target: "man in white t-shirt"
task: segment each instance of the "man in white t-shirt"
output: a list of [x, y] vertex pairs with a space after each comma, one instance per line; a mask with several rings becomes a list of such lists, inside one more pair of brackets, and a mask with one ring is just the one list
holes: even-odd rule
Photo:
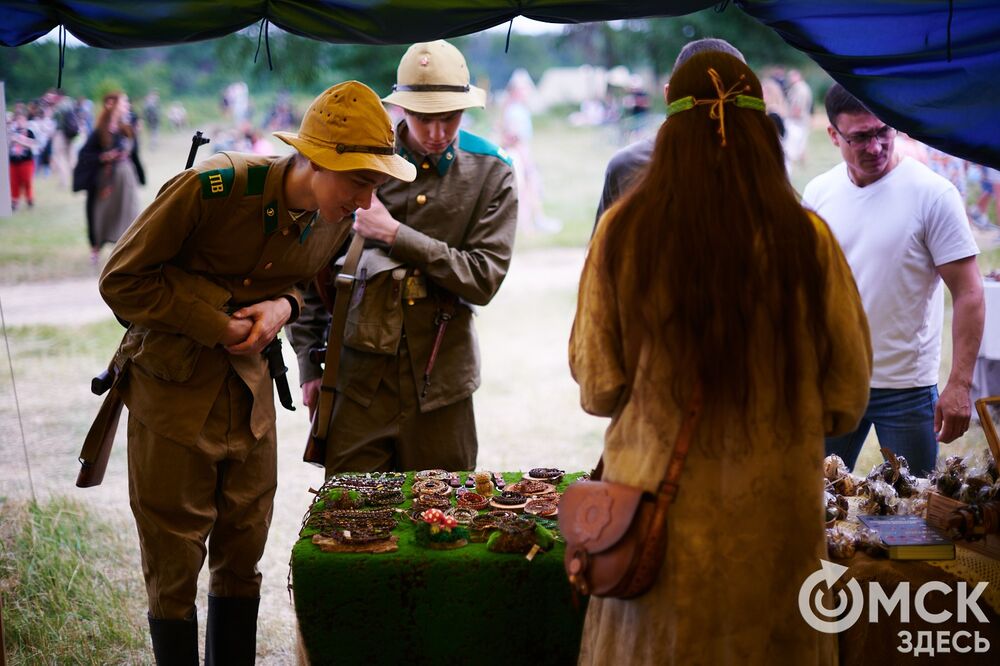
[[[853, 272], [868, 317], [872, 338], [874, 365], [868, 410], [854, 433], [826, 440], [827, 454], [837, 453], [852, 469], [870, 428], [874, 424], [880, 445], [906, 457], [913, 473], [922, 475], [934, 468], [938, 441], [948, 443], [966, 432], [971, 414], [970, 389], [974, 364], [983, 331], [984, 309], [982, 281], [975, 257], [979, 251], [968, 226], [963, 201], [953, 185], [920, 163], [894, 154], [895, 130], [882, 122], [839, 84], [833, 84], [825, 99], [831, 142], [840, 149], [844, 161], [811, 181], [804, 190], [803, 203], [823, 216], [838, 239]], [[937, 390], [943, 313], [943, 282], [953, 298], [953, 348], [951, 372], [939, 398]]]

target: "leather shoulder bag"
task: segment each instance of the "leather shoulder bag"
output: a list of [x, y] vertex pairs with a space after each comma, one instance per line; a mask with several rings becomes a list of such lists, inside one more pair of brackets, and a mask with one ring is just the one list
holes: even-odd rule
[[580, 594], [627, 599], [636, 597], [648, 591], [658, 576], [667, 548], [667, 531], [666, 514], [677, 492], [679, 479], [701, 411], [702, 397], [700, 385], [695, 388], [689, 401], [665, 475], [655, 494], [624, 484], [602, 481], [603, 456], [590, 480], [573, 483], [565, 492], [559, 507], [559, 528], [566, 542], [564, 565], [571, 585]]

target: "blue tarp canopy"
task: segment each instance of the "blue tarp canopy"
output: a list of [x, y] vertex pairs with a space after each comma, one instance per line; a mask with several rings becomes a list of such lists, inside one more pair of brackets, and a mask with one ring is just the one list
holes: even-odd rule
[[[928, 144], [955, 155], [1000, 169], [1000, 3], [995, 0], [742, 0], [732, 4], [777, 31], [791, 45], [807, 54], [886, 122]], [[464, 0], [235, 0], [226, 2], [197, 0], [145, 0], [136, 3], [117, 0], [0, 1], [0, 44], [11, 47], [26, 44], [61, 26], [87, 45], [108, 48], [128, 48], [189, 42], [223, 36], [263, 20], [293, 34], [329, 42], [400, 44], [469, 34], [506, 22], [519, 15], [546, 22], [571, 23], [642, 17], [685, 15], [717, 4], [707, 0]]]

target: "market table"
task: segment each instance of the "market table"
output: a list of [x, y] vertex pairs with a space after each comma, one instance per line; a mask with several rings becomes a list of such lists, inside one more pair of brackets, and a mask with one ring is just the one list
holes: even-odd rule
[[[484, 543], [473, 543], [455, 550], [436, 551], [418, 546], [412, 523], [403, 516], [394, 532], [399, 538], [397, 551], [379, 554], [322, 552], [311, 540], [311, 532], [305, 532], [292, 550], [291, 573], [294, 601], [303, 648], [312, 664], [389, 664], [452, 663], [565, 666], [576, 662], [585, 610], [585, 599], [574, 600], [563, 569], [564, 544], [558, 540], [551, 551], [538, 553], [530, 562], [522, 555], [492, 553]], [[413, 473], [408, 473], [403, 488], [407, 500], [399, 508], [409, 508]], [[503, 473], [508, 483], [521, 479], [521, 473]], [[568, 475], [558, 487], [561, 491], [577, 475]]]
[[[834, 561], [849, 568], [839, 582], [853, 578], [861, 584], [866, 600], [865, 612], [853, 626], [838, 635], [841, 666], [887, 666], [893, 664], [927, 663], [929, 655], [925, 652], [922, 656], [901, 653], [898, 648], [901, 644], [900, 631], [910, 631], [913, 645], [917, 644], [918, 632], [948, 632], [951, 637], [960, 631], [977, 632], [989, 641], [990, 651], [980, 654], [955, 651], [935, 652], [931, 660], [935, 665], [1000, 664], [1000, 615], [997, 608], [1000, 603], [1000, 562], [958, 546], [956, 560], [935, 562], [878, 559], [859, 551], [850, 559]], [[908, 581], [910, 588], [910, 622], [902, 623], [899, 611], [880, 614], [878, 623], [868, 622], [868, 585], [870, 581], [878, 582], [886, 594], [891, 596], [901, 582]], [[977, 604], [989, 623], [981, 622], [970, 613], [966, 623], [959, 623], [956, 614], [956, 584], [963, 580], [970, 584], [984, 580], [990, 583]], [[913, 599], [919, 586], [928, 581], [940, 581], [953, 590], [948, 594], [934, 592], [926, 595], [925, 608], [930, 613], [949, 611], [953, 614], [946, 622], [933, 624], [922, 619], [913, 607]], [[972, 642], [963, 637], [960, 648]]]

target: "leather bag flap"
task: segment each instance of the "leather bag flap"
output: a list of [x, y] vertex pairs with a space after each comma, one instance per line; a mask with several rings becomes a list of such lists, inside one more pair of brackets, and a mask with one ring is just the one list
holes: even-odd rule
[[613, 546], [621, 540], [632, 524], [633, 518], [643, 496], [643, 490], [628, 485], [599, 481], [582, 481], [571, 484], [566, 490], [559, 506], [559, 528], [569, 544], [586, 549], [589, 553], [599, 553]]

